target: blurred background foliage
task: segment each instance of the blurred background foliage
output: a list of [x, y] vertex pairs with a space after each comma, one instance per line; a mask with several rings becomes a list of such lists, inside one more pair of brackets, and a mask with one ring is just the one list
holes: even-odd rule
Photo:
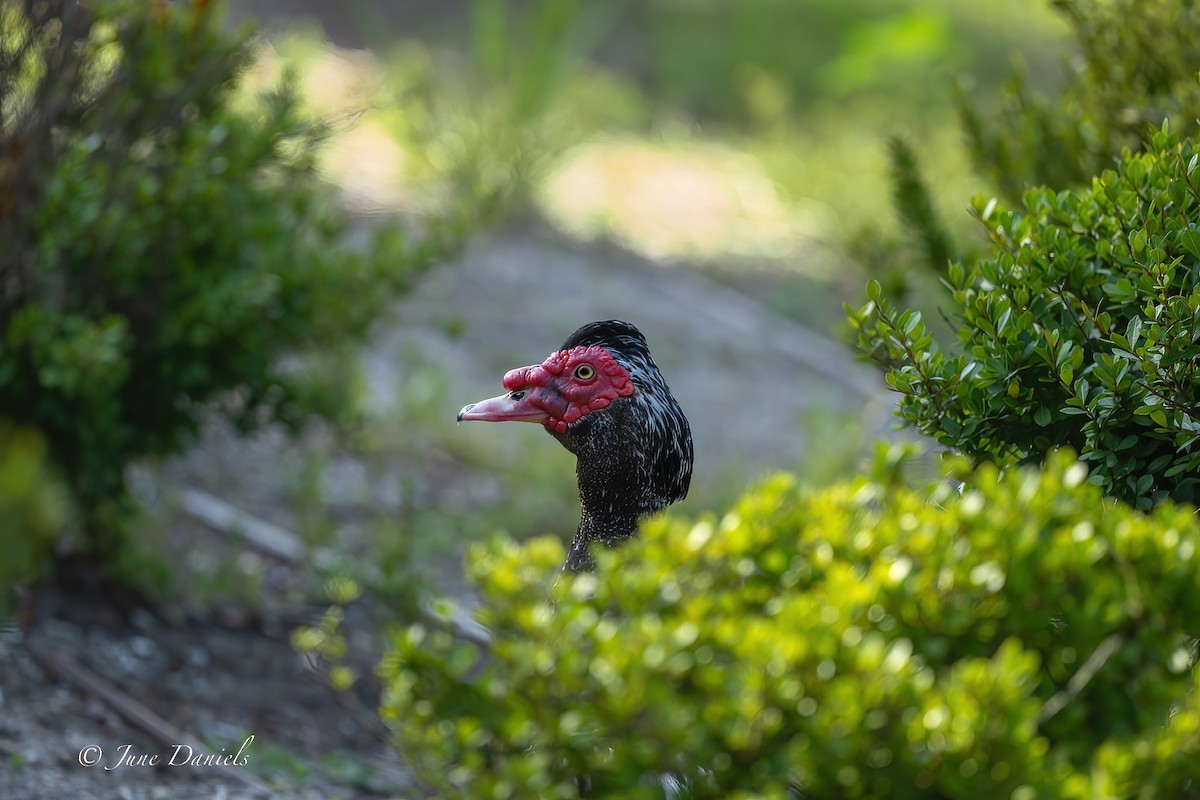
[[[335, 31], [264, 2], [230, 10], [265, 18], [260, 37], [226, 19], [221, 5], [7, 1], [2, 5], [0, 183], [4, 281], [0, 416], [39, 430], [78, 507], [77, 547], [109, 556], [139, 551], [122, 545], [134, 508], [125, 485], [127, 465], [180, 451], [215, 410], [248, 430], [266, 423], [355, 416], [352, 346], [420, 268], [470, 234], [506, 218], [535, 215], [576, 240], [609, 240], [659, 261], [693, 264], [820, 328], [839, 324], [837, 308], [875, 271], [907, 276], [887, 182], [886, 132], [908, 132], [939, 205], [959, 204], [973, 178], [955, 132], [949, 78], [968, 69], [984, 93], [1000, 86], [1013, 50], [1024, 50], [1040, 85], [1055, 84], [1063, 26], [1034, 0], [1023, 14], [984, 11], [964, 2], [670, 3], [479, 0], [395, 8], [364, 2], [347, 4]], [[387, 425], [419, 426], [424, 405]], [[536, 516], [539, 531], [565, 507], [565, 501]], [[438, 509], [417, 509], [412, 518], [438, 522]], [[495, 515], [468, 529], [491, 528]]]
[[[379, 89], [357, 97], [356, 153], [369, 137], [378, 145], [374, 172], [393, 172], [377, 198], [416, 208], [442, 204], [444, 197], [508, 196], [508, 214], [537, 214], [577, 241], [611, 241], [657, 260], [694, 265], [757, 294], [780, 310], [824, 329], [838, 324], [837, 301], [860, 287], [862, 275], [885, 272], [898, 286], [929, 279], [906, 269], [921, 259], [908, 251], [888, 187], [888, 135], [902, 135], [915, 144], [938, 209], [958, 209], [988, 181], [973, 170], [956, 117], [952, 78], [970, 74], [973, 98], [995, 95], [1008, 81], [1014, 54], [1025, 64], [1032, 90], [1053, 92], [1065, 79], [1066, 25], [1045, 3], [1033, 0], [999, 10], [953, 0], [794, 3], [774, 1], [675, 3], [471, 0], [400, 10], [353, 2], [334, 38], [370, 47], [357, 62], [359, 79]], [[318, 26], [297, 32], [281, 19], [271, 48], [318, 83], [334, 80], [343, 50], [330, 47]], [[345, 110], [348, 94], [315, 87], [310, 92]], [[951, 229], [968, 236], [970, 222], [961, 214], [942, 214]], [[270, 4], [249, 4], [272, 24]], [[399, 44], [381, 32], [402, 30]]]
[[[1124, 355], [1095, 360], [1100, 394], [1078, 389], [1081, 348], [1113, 345], [1150, 366], [1194, 365], [1195, 283], [1182, 258], [1196, 255], [1195, 226], [1174, 183], [1191, 181], [1197, 96], [1194, 4], [1180, 0], [982, 4], [964, 0], [824, 0], [348, 2], [297, 28], [295, 5], [247, 1], [231, 11], [267, 20], [256, 37], [207, 2], [0, 0], [0, 474], [0, 586], [25, 585], [71, 546], [135, 574], [146, 542], [130, 539], [129, 467], [183, 450], [215, 416], [246, 430], [326, 419], [353, 433], [341, 443], [369, 465], [415, 453], [435, 485], [441, 468], [492, 471], [497, 502], [470, 516], [435, 492], [403, 491], [400, 507], [361, 521], [362, 551], [351, 551], [328, 510], [325, 453], [295, 470], [291, 498], [305, 542], [325, 553], [321, 571], [354, 573], [353, 588], [411, 594], [416, 536], [447, 549], [508, 522], [521, 537], [570, 517], [570, 474], [550, 462], [508, 478], [500, 449], [442, 442], [422, 424], [445, 410], [436, 363], [411, 369], [389, 417], [368, 419], [352, 353], [420, 272], [490, 225], [536, 219], [572, 243], [609, 242], [667, 266], [704, 270], [817, 329], [832, 329], [869, 276], [873, 306], [854, 315], [865, 345], [892, 368], [928, 366], [939, 317], [887, 310], [884, 295], [930, 311], [950, 298], [964, 309], [962, 343], [980, 351], [1005, 342], [1052, 365], [1050, 401], [1011, 376], [1013, 354], [998, 346], [981, 383], [954, 366], [968, 417], [994, 415], [1049, 468], [1042, 472], [986, 467], [919, 490], [904, 488], [905, 458], [883, 459], [871, 476], [812, 491], [781, 479], [748, 493], [729, 516], [655, 522], [645, 542], [603, 560], [607, 569], [564, 586], [551, 612], [544, 599], [561, 552], [554, 540], [478, 547], [473, 567], [496, 646], [486, 661], [445, 631], [414, 627], [397, 637], [384, 712], [428, 783], [453, 794], [661, 796], [659, 770], [694, 797], [763, 789], [783, 798], [798, 783], [822, 796], [873, 796], [972, 797], [1002, 786], [1010, 797], [1190, 796], [1197, 743], [1193, 652], [1197, 533], [1192, 509], [1158, 502], [1174, 488], [1123, 469], [1129, 448], [1172, 480], [1197, 465], [1163, 449], [1196, 440], [1191, 415], [1153, 442], [1101, 429], [1115, 408], [1144, 428], [1177, 411], [1150, 402]], [[1084, 311], [1109, 301], [1127, 314], [1096, 317], [1074, 350], [1046, 331], [1012, 330], [992, 294], [1001, 272], [1044, 267], [1054, 253], [1092, 264]], [[1094, 440], [1071, 438], [1112, 493], [1141, 503], [1146, 515], [1104, 497], [1039, 428], [1071, 425], [1077, 409], [1092, 414]], [[945, 443], [970, 451], [971, 438], [941, 409], [908, 416]], [[299, 647], [336, 661], [346, 649], [333, 613]], [[1168, 288], [1163, 331], [1133, 332], [1144, 301]], [[977, 192], [1026, 206], [1010, 215], [983, 200], [956, 214]], [[1126, 217], [1101, 226], [1107, 188]], [[1047, 237], [1023, 251], [1005, 238], [1015, 230]], [[1142, 252], [1161, 268], [1130, 280]], [[1121, 158], [1120, 168], [1087, 191], [1088, 179]], [[1195, 375], [1170, 373], [1182, 395]], [[1170, 117], [1159, 144], [1145, 133]], [[857, 465], [842, 456], [822, 476]]]
[[[951, 79], [968, 71], [981, 98], [1001, 90], [1016, 52], [1029, 66], [1037, 88], [1051, 92], [1062, 82], [1069, 49], [1064, 20], [1039, 0], [1023, 1], [1017, 14], [964, 2], [613, 2], [469, 0], [411, 4], [344, 3], [331, 15], [320, 2], [305, 5], [314, 17], [297, 25], [296, 9], [262, 1], [237, 6], [236, 13], [261, 17], [265, 36], [249, 83], [269, 82], [289, 67], [312, 107], [335, 122], [319, 167], [362, 214], [454, 214], [483, 225], [534, 220], [572, 245], [613, 245], [667, 266], [699, 270], [818, 330], [843, 329], [842, 301], [857, 300], [866, 277], [877, 274], [931, 311], [943, 295], [909, 226], [893, 207], [888, 136], [894, 134], [911, 143], [917, 176], [936, 191], [928, 196], [931, 212], [955, 247], [973, 236], [969, 216], [951, 213], [989, 181], [974, 171], [958, 124]], [[540, 471], [535, 482], [514, 476], [512, 451], [488, 431], [473, 433], [470, 443], [436, 433], [449, 382], [434, 359], [417, 355], [407, 361], [395, 408], [359, 436], [377, 466], [437, 452], [472, 470], [479, 484], [498, 484], [493, 499], [476, 511], [418, 501], [401, 509], [402, 528], [431, 534], [407, 537], [419, 558], [500, 528], [522, 537], [558, 528], [575, 513], [570, 468], [547, 458], [521, 467]], [[814, 444], [796, 467], [825, 482], [855, 469], [866, 434], [827, 420], [810, 422]], [[693, 500], [714, 508], [733, 499], [756, 465], [730, 465], [726, 492]], [[445, 330], [451, 337], [462, 324], [449, 313]]]
[[[677, 3], [476, 0], [397, 6], [355, 1], [321, 22], [263, 1], [230, 10], [265, 20], [256, 38], [207, 3], [154, 5], [9, 2], [4, 3], [3, 120], [5, 362], [0, 369], [0, 415], [39, 430], [78, 503], [82, 546], [116, 552], [130, 508], [123, 465], [178, 451], [214, 409], [248, 428], [273, 420], [294, 427], [309, 414], [348, 418], [359, 411], [350, 349], [420, 268], [470, 234], [507, 218], [538, 217], [574, 241], [610, 241], [662, 263], [703, 269], [816, 328], [841, 327], [840, 301], [856, 299], [864, 278], [879, 277], [886, 292], [930, 313], [945, 299], [936, 277], [949, 256], [968, 257], [986, 244], [962, 208], [971, 194], [1011, 193], [1031, 182], [1074, 181], [1136, 139], [1137, 125], [1163, 108], [1185, 127], [1195, 104], [1195, 81], [1188, 82], [1190, 5], [1028, 1], [994, 10], [961, 0]], [[395, 415], [358, 435], [376, 451], [417, 451], [430, 445], [386, 432], [417, 429], [438, 410], [436, 366], [419, 366]], [[521, 533], [542, 530], [568, 508], [538, 485], [535, 496], [519, 496], [460, 527], [479, 533], [520, 507], [537, 510]], [[1060, 175], [1033, 157], [1049, 148], [1075, 152], [1079, 165]], [[405, 510], [412, 525], [459, 526], [436, 506]], [[503, 457], [483, 450], [458, 454], [485, 471]], [[933, 334], [946, 325], [936, 313], [925, 314]], [[1153, 50], [1155, 70], [1134, 69]]]

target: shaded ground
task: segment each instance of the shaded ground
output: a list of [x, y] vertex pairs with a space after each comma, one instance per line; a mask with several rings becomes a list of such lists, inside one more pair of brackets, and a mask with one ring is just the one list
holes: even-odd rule
[[[292, 797], [303, 798], [411, 796], [395, 752], [372, 732], [370, 713], [353, 698], [338, 698], [307, 671], [287, 643], [286, 626], [280, 619], [255, 620], [238, 630], [211, 620], [165, 621], [142, 608], [127, 609], [95, 596], [54, 589], [45, 593], [37, 622], [28, 635], [31, 647], [61, 660], [71, 657], [159, 716], [199, 738], [186, 740], [187, 749], [176, 749], [129, 725], [110, 705], [62, 681], [9, 631], [0, 654], [0, 797], [24, 800], [75, 798]], [[245, 752], [248, 765], [224, 772], [210, 764], [185, 764], [203, 753], [217, 755]], [[159, 766], [122, 764], [121, 747], [128, 745], [132, 754], [159, 754]], [[79, 759], [100, 759], [94, 767], [82, 767]], [[248, 781], [270, 787], [264, 793]]]
[[[812, 436], [812, 413], [819, 410], [862, 420], [861, 428], [882, 431], [891, 410], [877, 378], [854, 364], [845, 348], [765, 308], [761, 303], [686, 270], [651, 264], [613, 249], [573, 250], [544, 231], [511, 231], [432, 274], [404, 303], [367, 353], [367, 403], [383, 427], [398, 419], [393, 435], [423, 443], [403, 458], [367, 463], [344, 454], [335, 442], [312, 436], [304, 447], [328, 450], [322, 489], [336, 516], [349, 524], [363, 505], [384, 513], [415, 498], [452, 515], [486, 509], [505, 485], [457, 455], [484, 441], [569, 474], [571, 459], [534, 426], [483, 426], [455, 429], [454, 413], [464, 403], [497, 393], [504, 370], [541, 359], [581, 322], [615, 316], [642, 326], [665, 374], [693, 422], [698, 455], [695, 491], [684, 507], [706, 507], [764, 470], [797, 467]], [[76, 659], [173, 724], [195, 734], [215, 749], [236, 748], [252, 732], [253, 773], [281, 797], [416, 796], [395, 756], [373, 729], [374, 689], [363, 680], [360, 695], [339, 698], [312, 675], [289, 645], [288, 630], [321, 611], [313, 565], [277, 563], [183, 517], [173, 499], [183, 487], [199, 486], [267, 520], [287, 526], [299, 524], [294, 505], [298, 449], [276, 433], [243, 442], [218, 427], [190, 455], [138, 479], [144, 496], [164, 528], [168, 549], [184, 560], [203, 557], [255, 563], [257, 596], [248, 606], [234, 595], [198, 615], [164, 619], [113, 596], [104, 601], [60, 587], [42, 596], [29, 638], [39, 648]], [[170, 754], [95, 699], [65, 685], [36, 662], [11, 630], [0, 650], [0, 798], [120, 797], [251, 797], [256, 791], [242, 782], [203, 768], [83, 768], [77, 762], [81, 747], [97, 743], [111, 755], [123, 743], [140, 752]], [[416, 432], [403, 429], [414, 417], [394, 417], [395, 403], [432, 364], [442, 379]], [[346, 623], [358, 653], [378, 652], [370, 602]], [[455, 592], [457, 555], [451, 552], [441, 566], [444, 586]], [[335, 553], [371, 544], [348, 537], [320, 545]], [[576, 521], [570, 516], [554, 527], [568, 537]]]

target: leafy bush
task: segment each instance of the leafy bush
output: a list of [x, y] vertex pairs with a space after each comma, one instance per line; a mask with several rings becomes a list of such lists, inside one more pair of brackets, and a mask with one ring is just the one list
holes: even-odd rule
[[1147, 132], [1168, 118], [1173, 129], [1185, 136], [1195, 134], [1200, 113], [1200, 86], [1195, 79], [1200, 68], [1200, 38], [1195, 35], [1200, 22], [1200, 7], [1190, 0], [1056, 0], [1054, 6], [1067, 19], [1078, 54], [1067, 63], [1067, 82], [1060, 96], [1048, 101], [1031, 92], [1026, 74], [1018, 69], [1002, 99], [1003, 112], [989, 124], [965, 91], [959, 93], [960, 114], [976, 162], [1014, 202], [1031, 185], [1045, 184], [1061, 189], [1083, 184], [1108, 167], [1124, 148], [1140, 149], [1147, 143]]
[[927, 332], [918, 312], [893, 310], [875, 285], [865, 308], [850, 312], [863, 351], [888, 366], [887, 381], [901, 394], [899, 414], [904, 421], [946, 445], [977, 457], [1005, 462], [1041, 459], [1056, 446], [1071, 445], [1092, 468], [1091, 478], [1111, 494], [1145, 508], [1166, 497], [1193, 503], [1200, 501], [1200, 415], [1195, 388], [1200, 382], [1200, 228], [1196, 222], [1200, 201], [1200, 157], [1193, 142], [1180, 142], [1163, 125], [1146, 154], [1125, 153], [1116, 170], [1105, 171], [1086, 192], [1031, 190], [1017, 213], [977, 198], [973, 212], [991, 237], [992, 254], [968, 268], [952, 264], [946, 284], [951, 290], [961, 353], [946, 355]]
[[325, 129], [302, 113], [297, 98], [286, 85], [256, 100], [238, 88], [249, 54], [247, 34], [226, 34], [220, 13], [206, 2], [176, 4], [105, 0], [87, 4], [23, 1], [0, 5], [0, 377], [0, 414], [42, 433], [78, 504], [87, 547], [111, 554], [131, 506], [122, 474], [130, 460], [176, 452], [216, 404], [246, 427], [271, 420], [294, 424], [321, 398], [305, 391], [305, 371], [283, 357], [312, 348], [328, 349], [363, 332], [432, 252], [431, 246], [403, 248], [396, 229], [385, 229], [364, 253], [343, 244], [348, 223], [316, 179], [312, 165]]
[[809, 797], [968, 798], [1200, 797], [1193, 764], [1200, 747], [1200, 707], [1183, 634], [1200, 613], [1200, 529], [1190, 509], [1164, 504], [1148, 516], [1116, 503], [1085, 482], [1086, 468], [1059, 454], [1042, 472], [981, 467], [960, 494], [946, 482], [923, 492], [869, 478], [813, 492], [782, 476], [749, 493], [725, 518], [694, 523], [660, 518], [624, 550], [600, 552], [598, 574], [562, 578], [551, 603], [545, 593], [563, 553], [556, 540], [477, 547], [471, 566], [492, 640], [486, 656], [442, 629], [414, 625], [399, 635], [383, 674], [389, 683], [383, 714], [423, 779], [445, 797], [663, 797], [662, 782], [681, 782], [680, 797]]

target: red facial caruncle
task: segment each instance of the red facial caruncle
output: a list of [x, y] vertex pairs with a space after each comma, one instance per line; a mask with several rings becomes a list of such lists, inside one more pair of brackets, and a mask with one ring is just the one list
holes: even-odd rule
[[540, 422], [550, 431], [565, 433], [569, 426], [592, 412], [605, 408], [619, 397], [633, 395], [635, 388], [627, 370], [600, 346], [582, 346], [551, 354], [543, 363], [510, 370], [502, 379], [508, 394], [466, 406], [459, 413], [458, 420], [506, 421], [511, 420]]

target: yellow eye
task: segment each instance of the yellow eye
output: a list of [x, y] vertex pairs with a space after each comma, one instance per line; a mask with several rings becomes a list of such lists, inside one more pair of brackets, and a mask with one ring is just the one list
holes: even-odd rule
[[586, 382], [592, 380], [595, 376], [595, 370], [590, 364], [579, 364], [573, 372], [573, 377], [578, 380]]

